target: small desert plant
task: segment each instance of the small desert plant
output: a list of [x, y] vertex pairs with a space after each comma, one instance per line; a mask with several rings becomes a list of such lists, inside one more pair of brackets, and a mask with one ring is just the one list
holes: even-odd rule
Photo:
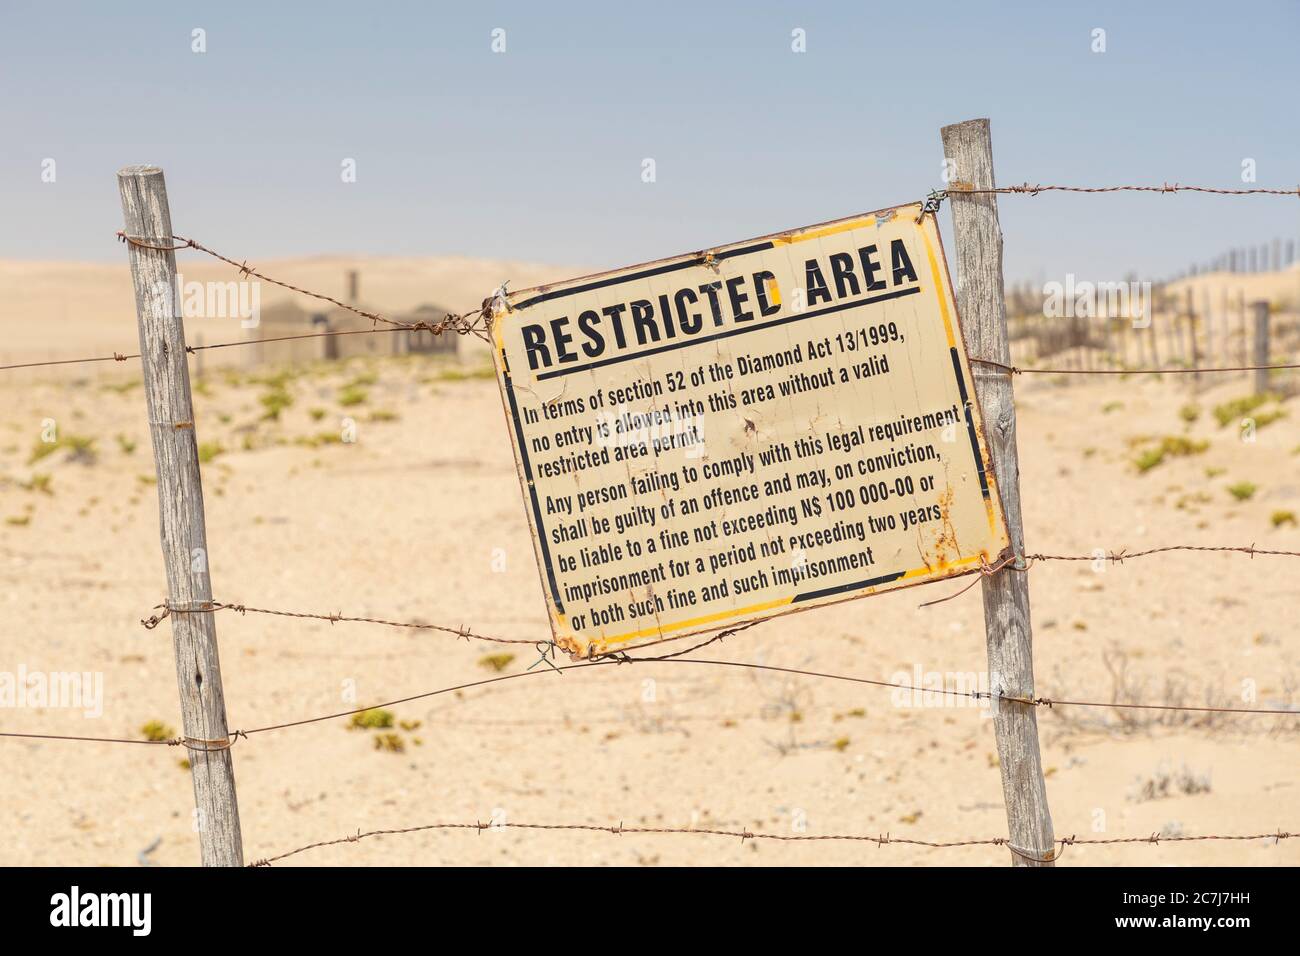
[[1180, 409], [1179, 414], [1183, 421], [1189, 425], [1194, 423], [1199, 419], [1201, 411], [1200, 406], [1193, 403], [1184, 404]]
[[1250, 415], [1254, 410], [1271, 401], [1275, 401], [1278, 397], [1270, 393], [1246, 396], [1214, 406], [1213, 413], [1220, 427], [1225, 427], [1232, 423]]
[[170, 726], [159, 720], [149, 720], [139, 730], [146, 740], [155, 742], [173, 739], [176, 735], [175, 730]]
[[198, 448], [198, 456], [200, 463], [206, 464], [214, 460], [218, 457], [226, 452], [225, 446], [216, 441], [201, 442]]
[[1238, 501], [1245, 501], [1253, 497], [1258, 489], [1257, 485], [1249, 481], [1241, 481], [1231, 485], [1226, 489], [1233, 498]]
[[1192, 795], [1208, 793], [1212, 790], [1209, 774], [1195, 774], [1185, 764], [1175, 771], [1161, 765], [1150, 776], [1136, 780], [1128, 796], [1131, 801], [1138, 802], [1157, 800], [1180, 795]]
[[381, 708], [372, 708], [352, 715], [349, 725], [350, 729], [380, 729], [391, 728], [394, 724], [394, 716], [392, 712]]
[[1141, 450], [1133, 462], [1140, 473], [1145, 473], [1171, 457], [1183, 457], [1204, 453], [1209, 447], [1208, 441], [1190, 439], [1183, 436], [1164, 436], [1156, 446]]
[[40, 473], [32, 475], [29, 481], [19, 484], [24, 490], [52, 495], [52, 476], [48, 474]]
[[502, 672], [516, 658], [513, 653], [499, 653], [484, 655], [478, 661], [479, 665], [496, 672]]
[[118, 383], [107, 383], [101, 386], [102, 390], [108, 392], [114, 392], [120, 394], [124, 394], [132, 390], [136, 387], [142, 384], [142, 380], [133, 379]]
[[355, 384], [349, 384], [340, 390], [338, 398], [339, 405], [346, 407], [350, 407], [362, 404], [368, 399], [368, 392], [363, 388]]
[[402, 753], [405, 749], [404, 743], [400, 735], [393, 733], [385, 733], [377, 735], [374, 739], [374, 749], [386, 752], [397, 753]]
[[260, 396], [259, 400], [264, 409], [263, 420], [277, 421], [282, 411], [293, 405], [293, 397], [282, 387], [276, 387]]
[[309, 436], [296, 436], [293, 440], [293, 444], [308, 447], [315, 448], [323, 445], [343, 443], [341, 435], [335, 432], [320, 432]]
[[63, 448], [69, 452], [68, 461], [79, 461], [84, 464], [92, 464], [96, 459], [96, 454], [94, 449], [95, 439], [84, 436], [74, 435], [64, 435], [56, 441], [51, 442], [39, 441], [35, 444], [28, 463], [32, 464]]
[[495, 378], [495, 370], [490, 366], [482, 366], [471, 369], [451, 368], [440, 371], [435, 377], [435, 381], [447, 381], [452, 382]]
[[1279, 528], [1288, 524], [1292, 526], [1297, 526], [1297, 519], [1294, 511], [1284, 510], [1280, 510], [1272, 512], [1271, 519], [1271, 523], [1274, 528]]

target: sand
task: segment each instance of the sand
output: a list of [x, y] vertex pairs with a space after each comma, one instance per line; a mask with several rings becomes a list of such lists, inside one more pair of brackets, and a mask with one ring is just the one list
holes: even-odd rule
[[[975, 706], [905, 706], [884, 688], [718, 667], [661, 663], [550, 673], [392, 707], [392, 731], [351, 729], [343, 719], [254, 736], [233, 751], [247, 860], [368, 829], [488, 821], [714, 827], [806, 835], [848, 833], [949, 840], [1003, 836], [1005, 824], [991, 720]], [[497, 388], [473, 352], [460, 366], [422, 359], [365, 360], [286, 374], [208, 371], [195, 394], [198, 437], [214, 454], [204, 465], [211, 571], [217, 599], [252, 606], [435, 622], [513, 638], [548, 638], [544, 606]], [[0, 379], [0, 558], [4, 628], [0, 670], [102, 672], [104, 714], [91, 720], [67, 709], [0, 708], [4, 731], [138, 737], [149, 720], [180, 728], [169, 627], [140, 627], [165, 594], [144, 402], [131, 367]], [[1248, 444], [1213, 419], [1213, 406], [1249, 393], [1242, 375], [1193, 396], [1188, 383], [1116, 378], [1065, 383], [1017, 379], [1024, 507], [1029, 550], [1065, 555], [1186, 543], [1300, 550], [1300, 529], [1274, 513], [1300, 512], [1300, 436], [1294, 400]], [[1094, 570], [1089, 563], [1039, 563], [1030, 572], [1038, 693], [1049, 697], [1243, 706], [1293, 706], [1300, 665], [1294, 634], [1297, 559], [1172, 553]], [[1300, 831], [1300, 722], [1270, 717], [1185, 718], [1064, 708], [1038, 712], [1056, 834], [1095, 837]], [[190, 777], [177, 748], [0, 739], [6, 864], [193, 865], [198, 859]], [[504, 649], [434, 632], [223, 613], [216, 618], [231, 727], [255, 727], [344, 709], [389, 700], [497, 674], [486, 657]], [[382, 837], [305, 852], [285, 865], [548, 864], [1005, 865], [1008, 853], [992, 846], [942, 850], [832, 842], [782, 843], [699, 836], [459, 830]], [[921, 672], [981, 672], [986, 660], [979, 588], [926, 610], [917, 604], [957, 591], [965, 581], [894, 593], [787, 617], [736, 635], [697, 656], [815, 669], [884, 680]], [[122, 269], [29, 266], [31, 283], [57, 285], [70, 303], [65, 317], [33, 329], [19, 301], [1, 318], [7, 356], [132, 347], [136, 331]], [[1068, 848], [1062, 865], [1300, 864], [1300, 840]], [[1210, 443], [1139, 474], [1133, 459], [1166, 435]], [[93, 439], [93, 458], [62, 449], [31, 463], [46, 418], [64, 435]], [[435, 297], [454, 305], [503, 279], [501, 264], [480, 264], [463, 290]], [[293, 399], [276, 422], [261, 419], [274, 382]], [[500, 673], [525, 673], [538, 652], [521, 644]], [[356, 420], [357, 441], [335, 442], [344, 416]], [[343, 386], [358, 382], [363, 402], [341, 406]], [[385, 731], [400, 737], [400, 753], [375, 747]], [[1227, 489], [1244, 481], [1257, 489], [1240, 502]], [[1189, 425], [1179, 411], [1190, 402], [1201, 412]], [[0, 268], [11, 289], [17, 265]]]

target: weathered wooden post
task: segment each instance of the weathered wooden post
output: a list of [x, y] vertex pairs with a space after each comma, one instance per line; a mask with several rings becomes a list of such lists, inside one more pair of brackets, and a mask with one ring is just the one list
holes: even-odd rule
[[[966, 348], [970, 358], [1010, 364], [1005, 312], [1002, 241], [995, 194], [961, 193], [960, 183], [976, 190], [995, 187], [989, 120], [976, 119], [944, 127], [941, 132], [945, 158], [955, 164], [956, 181], [949, 190], [956, 245], [957, 272], [956, 291]], [[976, 362], [972, 367], [976, 398], [981, 404], [994, 472], [1004, 505], [1012, 548], [1017, 556], [1016, 566], [982, 578], [990, 689], [995, 695], [1031, 700], [1035, 696], [1028, 580], [1024, 570], [1024, 549], [1012, 377], [1003, 370]], [[1034, 705], [995, 699], [995, 730], [1006, 810], [1014, 865], [1054, 865], [1054, 837], [1041, 761]]]
[[[1250, 364], [1246, 361], [1247, 351], [1246, 341], [1248, 333], [1244, 289], [1239, 288], [1237, 292], [1237, 309], [1239, 320], [1239, 337], [1238, 346], [1239, 364], [1244, 365]], [[1250, 372], [1246, 372], [1245, 375], [1249, 376]]]
[[137, 309], [142, 370], [157, 478], [162, 549], [168, 584], [168, 597], [182, 718], [195, 796], [194, 825], [199, 834], [202, 864], [206, 866], [242, 866], [241, 834], [213, 614], [202, 491], [185, 342], [177, 291], [172, 232], [163, 171], [153, 166], [130, 166], [119, 171], [118, 180]]
[[[1194, 292], [1189, 284], [1186, 293], [1187, 323], [1191, 368], [1199, 369], [1199, 354], [1197, 340], [1197, 328]], [[1191, 378], [1193, 390], [1198, 388], [1200, 381], [1200, 371], [1193, 371]]]
[[1202, 311], [1204, 316], [1206, 345], [1206, 361], [1208, 366], [1216, 365], [1215, 352], [1214, 329], [1214, 313], [1211, 294], [1208, 288], [1202, 293]]
[[1257, 367], [1254, 373], [1254, 391], [1257, 395], [1269, 392], [1269, 377], [1268, 370], [1258, 366], [1268, 366], [1270, 353], [1269, 304], [1266, 300], [1258, 300], [1252, 303], [1254, 321], [1252, 365]]

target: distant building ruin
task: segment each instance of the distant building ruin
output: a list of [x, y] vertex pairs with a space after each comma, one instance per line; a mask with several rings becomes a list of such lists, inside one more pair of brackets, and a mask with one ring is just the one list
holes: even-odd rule
[[[341, 307], [318, 310], [304, 308], [296, 299], [261, 308], [260, 321], [252, 336], [260, 343], [249, 350], [251, 364], [303, 364], [365, 356], [392, 356], [410, 354], [438, 354], [456, 356], [459, 336], [452, 334], [435, 336], [426, 331], [393, 330], [370, 334], [342, 334], [292, 339], [288, 337], [325, 332], [347, 333], [389, 328]], [[359, 273], [355, 270], [349, 270], [346, 302], [355, 308], [388, 316], [396, 321], [408, 323], [433, 323], [445, 317], [450, 311], [439, 305], [426, 303], [409, 312], [392, 314], [379, 307], [362, 303], [359, 296]]]

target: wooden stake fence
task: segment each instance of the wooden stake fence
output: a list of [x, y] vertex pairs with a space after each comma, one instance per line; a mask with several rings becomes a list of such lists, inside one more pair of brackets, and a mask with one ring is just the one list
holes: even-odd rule
[[[1253, 365], [1267, 365], [1270, 350], [1269, 303], [1262, 300], [1252, 303], [1254, 315], [1254, 331], [1252, 339], [1253, 349]], [[1254, 374], [1254, 393], [1261, 395], [1269, 391], [1269, 374], [1267, 369], [1257, 369]]]

